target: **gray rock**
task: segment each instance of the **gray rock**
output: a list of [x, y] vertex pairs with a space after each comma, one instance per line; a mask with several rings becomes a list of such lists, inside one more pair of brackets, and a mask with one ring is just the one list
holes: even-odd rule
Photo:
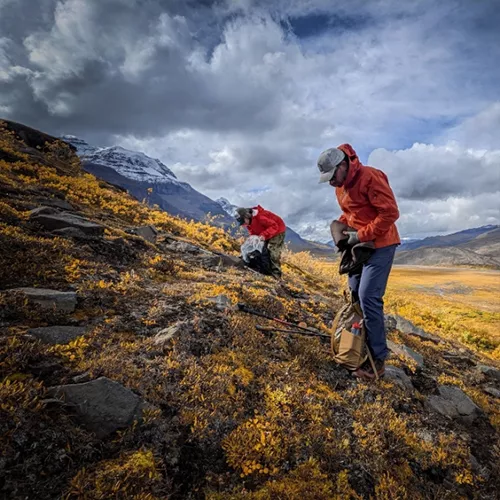
[[405, 334], [419, 337], [420, 339], [431, 341], [435, 343], [440, 343], [443, 341], [438, 337], [430, 334], [426, 332], [422, 329], [416, 326], [411, 322], [405, 318], [398, 315], [385, 315], [385, 321], [386, 329], [391, 330], [397, 330]]
[[489, 394], [494, 397], [500, 399], [500, 390], [497, 389], [492, 387], [486, 387], [482, 390], [488, 394]]
[[154, 344], [157, 346], [164, 347], [177, 333], [180, 329], [183, 324], [181, 321], [169, 327], [162, 329], [157, 333], [153, 339]]
[[60, 312], [70, 313], [74, 311], [77, 303], [77, 296], [75, 292], [62, 292], [55, 290], [39, 288], [32, 288], [26, 287], [22, 288], [12, 289], [13, 292], [20, 292], [24, 294], [30, 302], [34, 303], [40, 306], [44, 309]]
[[56, 208], [47, 206], [42, 206], [34, 209], [29, 212], [29, 218], [35, 217], [41, 215], [55, 215], [59, 213], [59, 212]]
[[481, 373], [490, 378], [500, 381], [500, 370], [494, 367], [493, 367], [486, 365], [478, 365], [477, 368]]
[[177, 252], [197, 254], [204, 253], [210, 253], [199, 247], [186, 242], [176, 241], [168, 245], [168, 248], [172, 250]]
[[387, 344], [389, 349], [394, 353], [399, 356], [409, 359], [415, 362], [419, 368], [424, 368], [424, 360], [423, 356], [405, 345], [400, 345], [393, 342], [387, 339]]
[[43, 203], [43, 205], [50, 207], [54, 207], [62, 210], [69, 211], [74, 211], [75, 209], [70, 203], [65, 200], [62, 200], [54, 198], [47, 198], [39, 201], [41, 202], [39, 203]]
[[89, 235], [102, 236], [104, 233], [104, 227], [98, 224], [89, 221], [79, 216], [70, 214], [54, 214], [39, 213], [30, 215], [30, 220], [41, 225], [46, 229], [50, 231], [70, 227], [74, 227], [81, 230], [84, 233]]
[[72, 378], [72, 382], [77, 383], [84, 383], [90, 381], [91, 377], [89, 372], [85, 372], [83, 373], [78, 375]]
[[86, 331], [86, 327], [64, 326], [51, 326], [47, 327], [43, 327], [31, 329], [27, 332], [40, 340], [44, 343], [53, 345], [60, 344], [66, 344], [78, 337], [84, 335]]
[[427, 401], [427, 404], [430, 409], [450, 418], [457, 419], [461, 419], [468, 423], [472, 423], [476, 418], [480, 416], [482, 412], [478, 406], [459, 388], [454, 386], [440, 386], [438, 389], [439, 395], [430, 396]]
[[242, 268], [242, 269], [246, 267], [245, 262], [239, 257], [237, 257], [225, 254], [217, 254], [217, 255], [220, 259], [223, 266], [226, 267], [231, 267]]
[[406, 374], [403, 370], [394, 366], [390, 365], [386, 365], [384, 378], [389, 380], [401, 387], [401, 388], [410, 392], [413, 392], [414, 388], [410, 378]]
[[132, 234], [139, 236], [152, 243], [155, 243], [158, 233], [157, 229], [151, 225], [146, 225], [148, 226], [143, 226], [132, 228], [126, 231], [127, 233]]
[[214, 297], [208, 297], [207, 300], [216, 304], [217, 309], [222, 310], [224, 310], [232, 307], [232, 303], [230, 299], [225, 295], [221, 294]]
[[99, 438], [103, 438], [119, 429], [129, 426], [135, 420], [141, 417], [145, 402], [138, 396], [122, 385], [105, 377], [101, 377], [95, 380], [85, 383], [57, 386], [49, 389], [47, 396], [61, 399], [68, 405], [73, 407], [78, 421], [85, 427], [96, 434]]
[[75, 238], [84, 239], [88, 237], [82, 230], [75, 227], [69, 227], [65, 228], [59, 229], [52, 231], [52, 234], [63, 237], [70, 238]]
[[397, 327], [397, 322], [396, 318], [392, 315], [385, 315], [384, 317], [385, 329], [388, 331], [392, 331], [396, 329]]

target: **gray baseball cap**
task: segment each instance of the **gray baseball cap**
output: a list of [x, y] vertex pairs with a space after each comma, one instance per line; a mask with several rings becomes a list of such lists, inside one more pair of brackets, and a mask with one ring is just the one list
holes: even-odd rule
[[332, 179], [335, 173], [337, 166], [344, 160], [345, 154], [344, 152], [337, 148], [329, 148], [321, 153], [318, 159], [317, 164], [318, 168], [320, 172], [320, 178], [319, 183], [323, 183], [328, 182]]

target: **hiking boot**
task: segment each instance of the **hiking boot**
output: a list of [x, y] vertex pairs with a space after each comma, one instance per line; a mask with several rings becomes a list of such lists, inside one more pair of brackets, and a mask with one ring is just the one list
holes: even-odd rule
[[353, 375], [358, 378], [365, 380], [372, 381], [376, 379], [378, 374], [379, 378], [383, 376], [385, 372], [385, 364], [384, 360], [374, 360], [375, 367], [377, 372], [376, 375], [368, 358], [357, 370], [353, 372]]

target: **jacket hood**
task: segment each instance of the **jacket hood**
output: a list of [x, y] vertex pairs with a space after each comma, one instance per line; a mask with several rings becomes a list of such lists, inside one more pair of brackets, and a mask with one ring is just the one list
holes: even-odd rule
[[361, 169], [362, 165], [355, 150], [353, 149], [351, 145], [346, 143], [337, 147], [342, 151], [348, 156], [349, 160], [349, 168], [344, 186], [349, 187], [354, 183], [358, 173]]

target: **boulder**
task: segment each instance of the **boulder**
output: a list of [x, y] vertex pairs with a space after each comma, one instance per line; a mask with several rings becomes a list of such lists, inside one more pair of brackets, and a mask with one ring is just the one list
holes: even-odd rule
[[83, 239], [88, 238], [88, 237], [82, 230], [75, 227], [68, 227], [66, 228], [59, 229], [52, 231], [53, 236], [54, 235], [55, 235], [67, 238], [72, 238]]
[[50, 207], [54, 207], [65, 211], [74, 211], [75, 209], [70, 203], [65, 200], [61, 200], [56, 198], [43, 198], [45, 199], [38, 201], [41, 203], [46, 206]]
[[28, 301], [38, 305], [47, 310], [53, 310], [56, 312], [70, 313], [74, 311], [77, 303], [77, 297], [76, 292], [65, 292], [49, 289], [24, 287], [24, 288], [11, 289], [12, 292], [20, 292], [24, 294], [28, 300]]
[[99, 438], [103, 438], [118, 430], [131, 425], [133, 421], [140, 418], [146, 405], [142, 399], [130, 390], [117, 382], [104, 377], [92, 381], [76, 384], [56, 386], [49, 389], [47, 396], [63, 400], [67, 406], [73, 407], [78, 422], [86, 428], [96, 434]]
[[492, 387], [486, 387], [482, 390], [488, 394], [498, 399], [500, 399], [500, 390], [497, 389]]
[[500, 381], [500, 370], [494, 367], [493, 367], [486, 365], [478, 365], [477, 368], [479, 372], [488, 377], [495, 380]]
[[419, 337], [423, 340], [431, 341], [435, 343], [440, 343], [443, 341], [438, 337], [430, 334], [421, 329], [405, 318], [398, 315], [386, 315], [385, 320], [386, 330], [397, 330], [405, 334]]
[[433, 395], [428, 398], [427, 404], [430, 409], [447, 417], [454, 419], [461, 419], [468, 423], [472, 423], [482, 412], [478, 406], [459, 388], [455, 386], [440, 386], [438, 389], [439, 395]]
[[384, 378], [392, 382], [401, 387], [401, 388], [410, 392], [413, 392], [414, 388], [410, 378], [406, 374], [403, 370], [394, 366], [390, 365], [386, 365]]
[[387, 339], [387, 344], [389, 349], [394, 353], [399, 356], [401, 356], [412, 361], [416, 363], [419, 368], [424, 368], [424, 360], [423, 356], [405, 345], [400, 345], [393, 342]]
[[247, 266], [246, 265], [242, 258], [229, 255], [225, 254], [217, 254], [217, 255], [220, 259], [222, 264], [225, 267], [229, 267], [244, 268]]
[[[77, 228], [87, 235], [103, 236], [104, 232], [104, 227], [98, 224], [91, 222], [84, 218], [79, 216], [65, 213], [57, 214], [51, 214], [44, 212], [36, 212], [39, 209], [35, 209], [35, 212], [30, 215], [30, 220], [39, 224], [46, 229], [51, 231], [71, 227]], [[41, 207], [43, 210], [51, 207]]]
[[30, 218], [35, 217], [41, 215], [55, 215], [59, 213], [59, 211], [55, 208], [47, 206], [42, 206], [34, 209], [29, 212], [29, 216]]
[[28, 333], [39, 339], [44, 343], [53, 345], [60, 344], [66, 344], [78, 337], [84, 335], [86, 331], [86, 327], [64, 326], [51, 326], [47, 327], [43, 327], [30, 329]]
[[157, 238], [158, 232], [155, 227], [151, 225], [146, 225], [148, 226], [143, 226], [132, 228], [126, 231], [127, 233], [132, 234], [139, 236], [152, 243], [155, 243]]

